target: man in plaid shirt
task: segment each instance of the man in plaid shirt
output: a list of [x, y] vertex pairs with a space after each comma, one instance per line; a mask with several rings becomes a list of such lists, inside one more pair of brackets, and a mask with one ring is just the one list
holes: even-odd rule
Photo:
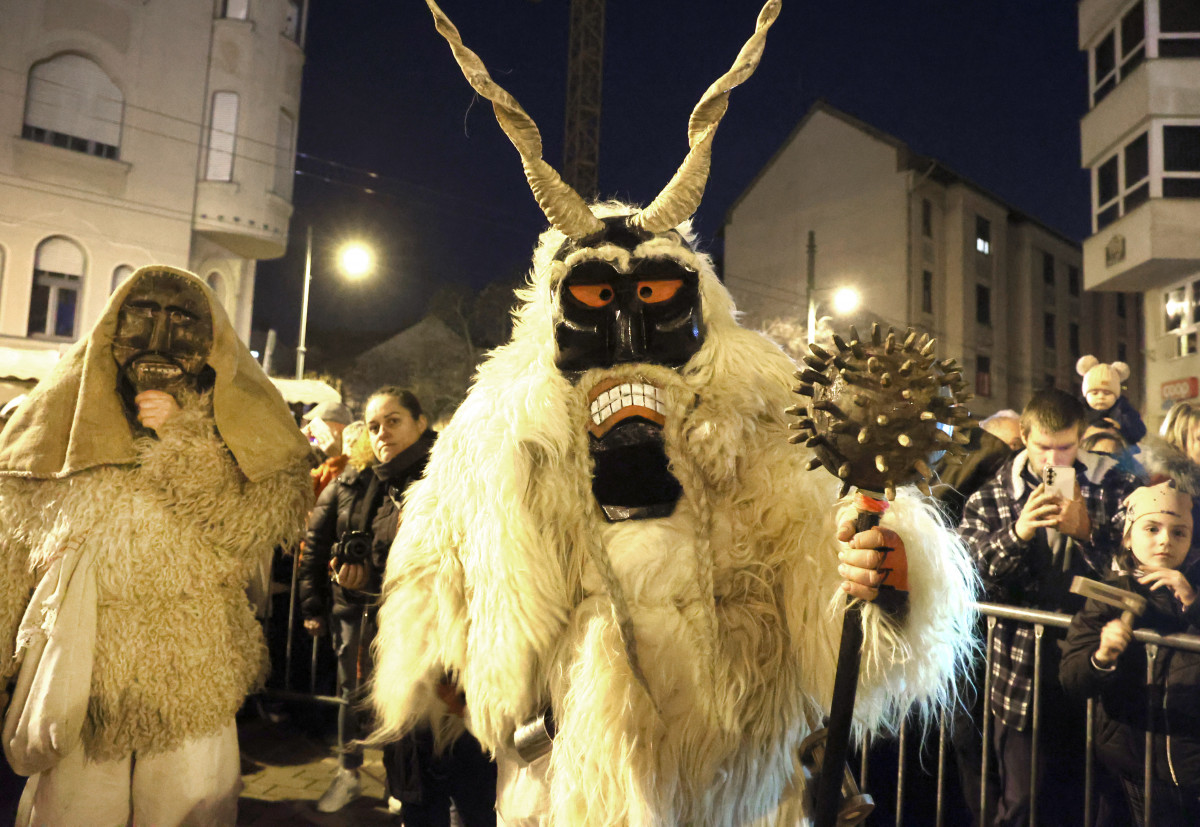
[[[1020, 423], [1026, 449], [1011, 459], [968, 500], [959, 530], [977, 565], [991, 600], [1021, 607], [1073, 613], [1084, 601], [1068, 591], [1073, 576], [1103, 577], [1122, 534], [1115, 518], [1122, 500], [1139, 483], [1107, 458], [1079, 453], [1079, 441], [1087, 421], [1082, 403], [1063, 391], [1048, 389], [1035, 394], [1022, 413]], [[994, 723], [993, 745], [1000, 774], [999, 802], [994, 825], [1028, 824], [1030, 803], [1031, 718], [1034, 677], [1034, 630], [1030, 625], [1000, 620], [996, 625], [992, 648], [990, 707]], [[1083, 811], [1075, 771], [1083, 762], [1083, 725], [1075, 726], [1076, 710], [1064, 700], [1057, 681], [1058, 641], [1043, 640], [1040, 685], [1042, 732], [1038, 739], [1042, 768], [1039, 798], [1054, 809], [1065, 808], [1063, 824], [1077, 822]], [[1050, 465], [1074, 467], [1076, 486], [1075, 500], [1062, 501], [1042, 484], [1043, 469]], [[1080, 742], [1078, 753], [1065, 748], [1071, 738]]]

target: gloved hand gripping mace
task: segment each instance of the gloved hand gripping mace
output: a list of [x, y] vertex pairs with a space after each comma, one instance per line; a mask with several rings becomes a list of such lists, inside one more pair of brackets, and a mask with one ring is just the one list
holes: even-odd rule
[[[960, 428], [971, 420], [963, 403], [969, 399], [960, 367], [951, 359], [937, 361], [933, 353], [935, 340], [910, 329], [901, 341], [890, 327], [885, 337], [877, 323], [872, 326], [870, 342], [863, 342], [852, 325], [849, 343], [834, 334], [834, 355], [812, 343], [795, 392], [811, 398], [811, 404], [788, 409], [801, 418], [791, 426], [800, 431], [791, 441], [802, 442], [816, 453], [807, 466], [810, 471], [822, 466], [842, 480], [840, 497], [857, 487], [855, 533], [877, 526], [889, 500], [894, 499], [896, 486], [914, 483], [928, 496], [931, 465], [944, 452], [960, 462], [969, 436]], [[839, 823], [843, 784], [863, 642], [862, 602], [847, 597], [830, 714], [816, 790], [816, 827], [834, 827]], [[841, 825], [858, 824], [874, 805], [854, 789], [841, 816]], [[884, 583], [880, 587], [881, 605], [900, 604], [907, 596]]]

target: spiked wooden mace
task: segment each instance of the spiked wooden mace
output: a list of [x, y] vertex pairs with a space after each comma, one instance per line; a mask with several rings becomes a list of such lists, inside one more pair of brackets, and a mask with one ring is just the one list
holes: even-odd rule
[[[962, 428], [971, 418], [963, 403], [970, 399], [961, 370], [952, 359], [937, 360], [934, 352], [935, 340], [910, 329], [902, 339], [889, 327], [886, 334], [875, 323], [869, 341], [863, 341], [852, 325], [849, 342], [834, 334], [834, 354], [815, 344], [810, 345], [796, 392], [812, 401], [788, 409], [800, 419], [790, 427], [801, 432], [790, 439], [814, 450], [808, 469], [823, 467], [842, 480], [841, 497], [856, 486], [856, 533], [875, 527], [898, 486], [914, 484], [928, 496], [933, 463], [940, 454], [961, 462], [969, 436]], [[838, 821], [863, 640], [861, 602], [847, 598], [826, 742], [816, 789], [816, 827], [835, 827]], [[852, 814], [842, 813], [843, 825]]]

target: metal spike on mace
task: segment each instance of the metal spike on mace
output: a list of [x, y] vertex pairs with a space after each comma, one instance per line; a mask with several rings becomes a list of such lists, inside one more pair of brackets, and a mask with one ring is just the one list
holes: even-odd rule
[[[965, 426], [972, 418], [963, 403], [972, 398], [961, 370], [952, 359], [937, 360], [934, 354], [935, 340], [910, 329], [901, 340], [891, 327], [885, 333], [874, 323], [869, 340], [863, 341], [852, 325], [849, 342], [834, 333], [834, 354], [811, 343], [795, 391], [812, 401], [788, 409], [800, 418], [790, 426], [800, 432], [790, 438], [793, 443], [802, 442], [816, 454], [807, 464], [810, 471], [822, 466], [841, 480], [841, 498], [856, 487], [856, 534], [876, 526], [899, 485], [914, 484], [928, 496], [932, 462], [942, 454], [959, 463], [967, 455]], [[834, 827], [838, 822], [863, 640], [861, 602], [847, 597], [833, 696], [816, 792], [816, 827]]]

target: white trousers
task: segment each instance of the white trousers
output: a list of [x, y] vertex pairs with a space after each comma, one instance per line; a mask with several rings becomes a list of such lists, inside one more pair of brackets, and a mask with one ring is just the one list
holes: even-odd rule
[[214, 736], [189, 740], [174, 751], [143, 756], [136, 753], [114, 761], [94, 762], [87, 759], [81, 747], [50, 769], [29, 779], [23, 797], [17, 821], [18, 827], [199, 827], [235, 827], [238, 798], [242, 788], [236, 725], [232, 722]]

